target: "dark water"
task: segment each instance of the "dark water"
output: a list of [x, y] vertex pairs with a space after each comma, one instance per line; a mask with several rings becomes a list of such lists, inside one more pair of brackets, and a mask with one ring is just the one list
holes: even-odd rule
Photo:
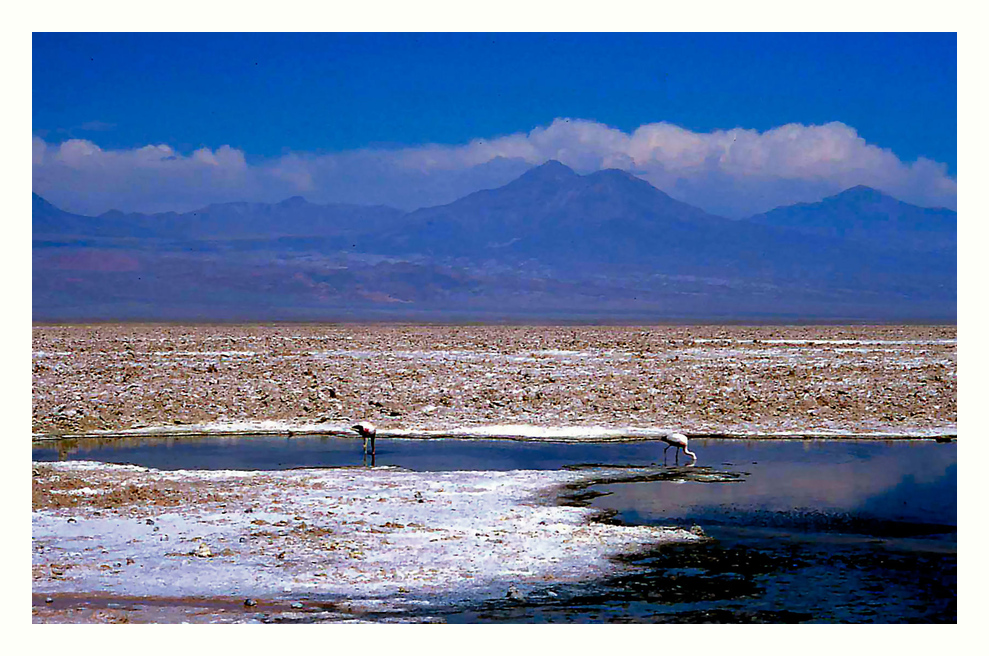
[[[364, 462], [362, 440], [353, 438], [298, 436], [246, 436], [242, 437], [164, 438], [88, 438], [62, 441], [33, 447], [33, 459], [38, 461], [71, 460], [93, 460], [121, 464], [132, 464], [166, 470], [199, 469], [274, 470], [308, 467], [361, 466]], [[416, 471], [499, 470], [527, 469], [550, 470], [586, 463], [647, 465], [662, 460], [662, 450], [656, 442], [577, 444], [516, 441], [512, 440], [410, 439], [378, 438], [376, 442], [375, 465], [397, 466]], [[669, 462], [674, 462], [671, 448]]]
[[[715, 540], [698, 546], [669, 546], [631, 557], [632, 574], [573, 585], [547, 585], [526, 589], [522, 600], [500, 599], [439, 615], [448, 622], [957, 622], [957, 447], [928, 441], [744, 441], [690, 440], [699, 457], [697, 467], [669, 470], [684, 475], [707, 468], [736, 475], [737, 482], [678, 480], [592, 485], [579, 497], [602, 512], [605, 521], [632, 524], [700, 526]], [[361, 465], [362, 443], [355, 439], [298, 437], [203, 438], [199, 439], [79, 440], [34, 448], [34, 460], [89, 459], [170, 469], [267, 469]], [[455, 470], [553, 469], [590, 464], [616, 466], [662, 464], [661, 442], [590, 444], [534, 443], [499, 440], [415, 440], [378, 439], [376, 463], [422, 471]]]
[[482, 609], [456, 614], [455, 621], [624, 622], [796, 622], [957, 623], [957, 445], [919, 441], [890, 443], [858, 441], [755, 442], [691, 440], [703, 464], [742, 475], [740, 482], [660, 481], [593, 486], [589, 491], [604, 494], [589, 502], [620, 523], [689, 526], [700, 525], [714, 541], [705, 545], [664, 547], [629, 560], [643, 569], [633, 574], [553, 590], [555, 597], [534, 597], [529, 605], [495, 602]]

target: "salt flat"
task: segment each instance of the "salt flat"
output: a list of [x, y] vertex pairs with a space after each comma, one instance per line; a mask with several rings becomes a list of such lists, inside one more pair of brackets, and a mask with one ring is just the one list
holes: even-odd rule
[[[655, 439], [672, 430], [696, 435], [917, 437], [955, 434], [957, 417], [957, 347], [955, 326], [746, 327], [692, 326], [616, 327], [329, 325], [176, 326], [172, 325], [36, 325], [33, 330], [33, 440], [92, 435], [125, 436], [307, 432], [343, 434], [355, 420], [372, 420], [386, 436], [493, 438], [569, 441]], [[241, 621], [273, 613], [323, 613], [321, 620], [352, 621], [367, 613], [499, 598], [547, 583], [594, 579], [622, 567], [615, 556], [665, 543], [703, 539], [684, 529], [616, 526], [593, 521], [591, 510], [555, 503], [562, 487], [583, 484], [602, 472], [540, 471], [422, 473], [383, 468], [246, 472], [165, 471], [76, 461], [34, 465], [32, 532], [35, 621]], [[59, 601], [73, 596], [118, 600], [102, 609]], [[159, 600], [158, 610], [120, 610], [123, 599]], [[242, 600], [258, 599], [258, 614], [243, 610]], [[625, 469], [618, 476], [649, 475]]]
[[[608, 472], [535, 471], [422, 473], [383, 468], [253, 472], [231, 471], [159, 471], [139, 467], [78, 461], [35, 465], [32, 523], [33, 591], [36, 595], [87, 595], [116, 598], [200, 599], [257, 599], [299, 603], [310, 610], [331, 606], [345, 618], [367, 613], [506, 596], [511, 585], [522, 595], [532, 585], [592, 579], [618, 570], [616, 555], [663, 543], [696, 541], [704, 538], [683, 529], [610, 525], [591, 521], [593, 510], [554, 503], [560, 487], [609, 476]], [[35, 609], [35, 621], [64, 621], [67, 613], [41, 605]], [[645, 472], [626, 470], [609, 474], [611, 479], [641, 475]], [[196, 621], [194, 612], [182, 621]]]

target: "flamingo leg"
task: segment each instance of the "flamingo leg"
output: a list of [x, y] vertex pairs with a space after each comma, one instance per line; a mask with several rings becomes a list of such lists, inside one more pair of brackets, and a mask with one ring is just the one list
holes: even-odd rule
[[667, 446], [664, 450], [664, 466], [666, 463], [667, 453], [668, 449], [673, 445], [667, 445]]

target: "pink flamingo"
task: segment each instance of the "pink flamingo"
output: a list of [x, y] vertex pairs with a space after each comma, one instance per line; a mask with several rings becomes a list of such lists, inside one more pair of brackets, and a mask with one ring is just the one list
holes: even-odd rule
[[364, 454], [366, 455], [368, 451], [368, 440], [370, 440], [371, 448], [371, 454], [373, 459], [375, 452], [375, 446], [376, 428], [371, 422], [361, 422], [351, 427], [364, 439]]
[[691, 465], [696, 461], [697, 457], [695, 453], [691, 452], [688, 448], [688, 439], [685, 435], [678, 433], [672, 433], [661, 437], [662, 441], [666, 442], [667, 446], [664, 450], [664, 465], [666, 461], [666, 453], [670, 447], [676, 447], [676, 462], [678, 465], [678, 459], [681, 448], [684, 453], [692, 458]]

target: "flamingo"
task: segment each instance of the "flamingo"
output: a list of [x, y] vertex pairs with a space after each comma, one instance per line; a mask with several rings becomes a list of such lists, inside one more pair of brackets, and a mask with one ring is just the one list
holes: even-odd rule
[[352, 429], [356, 431], [364, 440], [364, 454], [366, 455], [368, 451], [368, 440], [370, 440], [372, 458], [374, 457], [375, 451], [375, 447], [376, 427], [371, 423], [365, 421], [352, 426]]
[[667, 446], [664, 450], [664, 465], [666, 461], [666, 453], [670, 447], [676, 447], [676, 461], [678, 465], [679, 451], [682, 449], [684, 453], [692, 458], [692, 464], [696, 461], [697, 457], [695, 453], [691, 452], [688, 448], [688, 439], [685, 435], [678, 433], [672, 433], [661, 437], [662, 441], [666, 442]]

